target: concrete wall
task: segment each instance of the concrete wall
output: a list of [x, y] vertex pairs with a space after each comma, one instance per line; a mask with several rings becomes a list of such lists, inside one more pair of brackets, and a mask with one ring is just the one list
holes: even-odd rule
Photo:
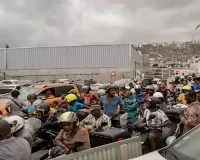
[[[52, 80], [56, 79], [69, 78], [75, 80], [79, 79], [83, 80], [87, 80], [93, 78], [93, 79], [98, 81], [99, 82], [108, 82], [124, 78], [133, 78], [134, 76], [134, 72], [132, 68], [83, 68], [79, 69], [48, 69], [32, 70], [0, 70], [1, 73], [3, 78], [3, 72], [5, 72], [7, 80], [8, 79], [29, 79], [34, 81], [43, 80]], [[116, 72], [116, 77], [112, 77], [112, 80], [111, 78], [111, 74], [113, 71]]]

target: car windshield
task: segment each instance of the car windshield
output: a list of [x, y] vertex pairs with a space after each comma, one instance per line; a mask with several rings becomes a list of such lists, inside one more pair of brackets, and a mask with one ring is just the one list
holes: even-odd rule
[[200, 126], [195, 129], [195, 130], [188, 134], [187, 134], [182, 138], [172, 145], [169, 149], [175, 155], [179, 155], [181, 158], [181, 160], [199, 160], [200, 154], [199, 149], [200, 137], [199, 139], [200, 131]]
[[30, 94], [36, 93], [39, 89], [38, 88], [26, 87], [28, 88], [23, 88], [20, 90], [20, 94], [19, 99], [23, 100], [24, 101], [28, 100], [27, 99], [27, 96]]

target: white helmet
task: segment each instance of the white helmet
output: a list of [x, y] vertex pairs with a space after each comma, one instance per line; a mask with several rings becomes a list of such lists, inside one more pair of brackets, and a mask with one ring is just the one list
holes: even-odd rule
[[141, 89], [141, 86], [140, 85], [136, 85], [134, 89], [136, 90], [137, 89]]
[[133, 87], [130, 91], [133, 93], [131, 94], [135, 94], [135, 89]]
[[82, 89], [84, 90], [88, 90], [90, 88], [87, 86], [83, 86]]
[[130, 86], [125, 86], [125, 89], [130, 90]]
[[100, 95], [98, 96], [102, 96], [106, 95], [106, 90], [102, 89], [100, 89], [96, 92]]
[[34, 106], [38, 106], [42, 104], [43, 104], [43, 100], [42, 99], [38, 99], [34, 101], [33, 104]]
[[24, 127], [25, 125], [25, 120], [21, 117], [17, 115], [12, 115], [14, 116], [6, 117], [2, 120], [4, 120], [8, 122], [10, 124], [11, 128], [11, 134], [12, 134], [18, 131]]
[[66, 112], [64, 113], [63, 113], [59, 116], [58, 121], [59, 124], [65, 122], [75, 122], [77, 127], [79, 126], [79, 121], [77, 116], [76, 113], [72, 112]]
[[153, 95], [153, 97], [162, 98], [164, 98], [163, 94], [160, 92], [155, 92]]

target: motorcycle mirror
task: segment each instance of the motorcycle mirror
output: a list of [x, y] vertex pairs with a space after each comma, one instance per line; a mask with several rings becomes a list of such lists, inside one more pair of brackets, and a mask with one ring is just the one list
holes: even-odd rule
[[148, 120], [151, 120], [155, 118], [156, 117], [153, 113], [152, 115], [150, 115]]

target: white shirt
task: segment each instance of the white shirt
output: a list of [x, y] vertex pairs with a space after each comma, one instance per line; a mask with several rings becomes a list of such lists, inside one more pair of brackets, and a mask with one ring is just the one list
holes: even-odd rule
[[[165, 113], [161, 110], [159, 108], [156, 112], [152, 112], [148, 109], [147, 108], [144, 112], [144, 118], [146, 118], [147, 124], [148, 126], [155, 125], [159, 125], [167, 121], [168, 120], [169, 120]], [[150, 120], [149, 121], [149, 116], [152, 114], [156, 115], [155, 116], [155, 118]]]
[[96, 128], [97, 128], [104, 122], [108, 123], [108, 127], [111, 127], [111, 121], [109, 117], [103, 113], [102, 112], [102, 116], [97, 120], [95, 118], [92, 114], [88, 115], [83, 121], [82, 119], [82, 123], [89, 123], [89, 125], [91, 125]]

